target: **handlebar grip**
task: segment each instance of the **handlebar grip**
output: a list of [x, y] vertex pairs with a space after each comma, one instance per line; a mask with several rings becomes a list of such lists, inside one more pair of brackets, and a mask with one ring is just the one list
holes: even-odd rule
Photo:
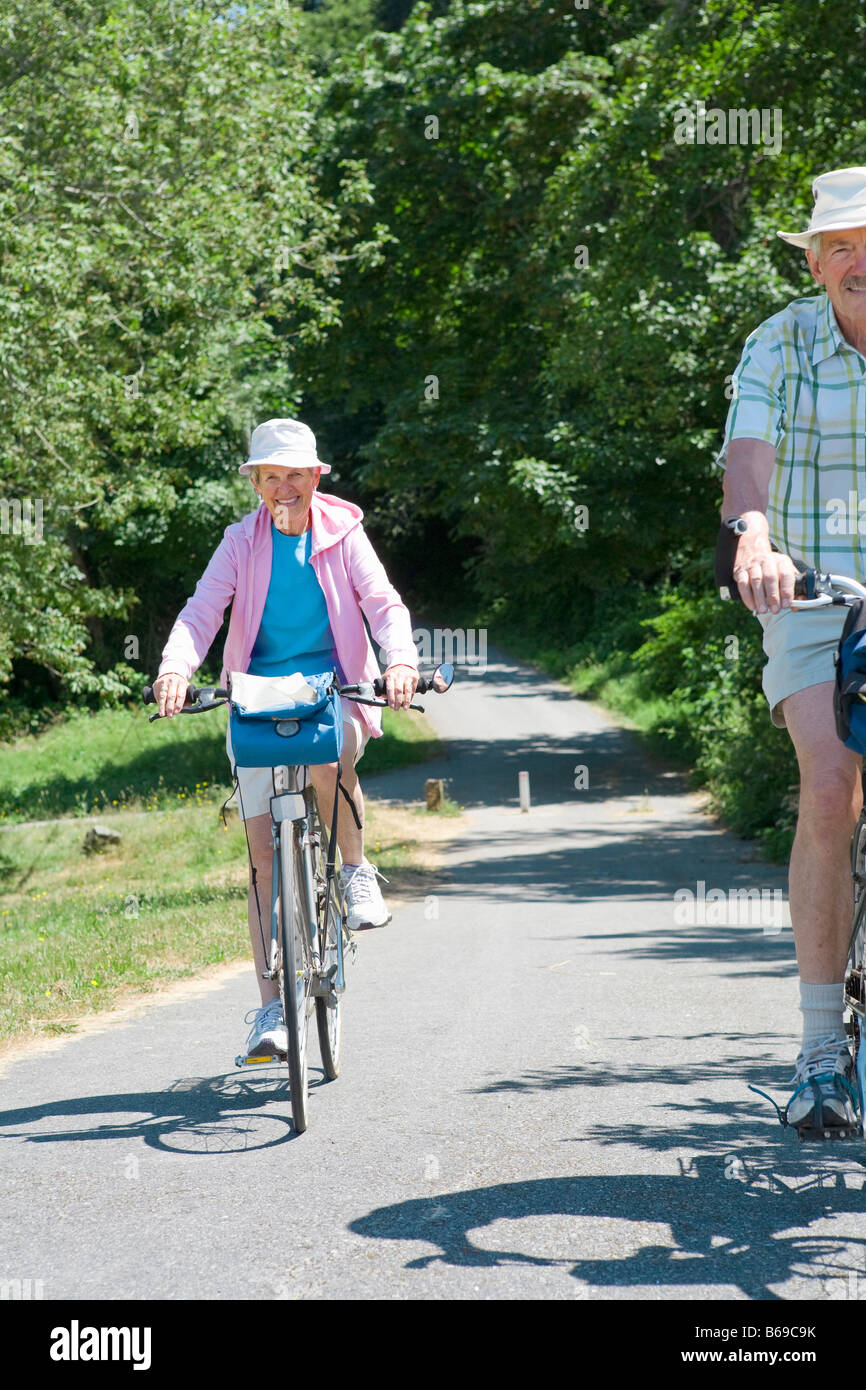
[[[375, 679], [372, 683], [375, 695], [382, 698], [386, 692], [384, 675]], [[431, 682], [420, 676], [416, 689], [415, 694], [424, 694], [433, 689]]]
[[[145, 705], [158, 703], [157, 702], [152, 684], [143, 688], [142, 695], [142, 700]], [[189, 684], [184, 701], [185, 704], [192, 704], [196, 702], [198, 698], [198, 688]]]
[[740, 598], [738, 586], [733, 576], [733, 570], [739, 536], [724, 524], [720, 526], [716, 544], [715, 557], [715, 583], [720, 596], [724, 600]]

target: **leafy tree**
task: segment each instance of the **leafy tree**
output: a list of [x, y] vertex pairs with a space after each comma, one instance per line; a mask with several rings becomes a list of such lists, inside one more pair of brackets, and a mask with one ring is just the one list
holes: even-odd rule
[[0, 19], [0, 251], [0, 404], [5, 420], [0, 456], [6, 503], [39, 500], [43, 518], [41, 539], [8, 533], [0, 538], [0, 581], [8, 597], [0, 628], [0, 681], [25, 657], [53, 673], [57, 691], [119, 693], [137, 668], [124, 659], [125, 635], [139, 636], [141, 658], [152, 662], [158, 629], [197, 576], [223, 528], [248, 506], [249, 489], [235, 474], [252, 423], [272, 413], [291, 414], [299, 402], [294, 360], [299, 344], [317, 342], [336, 319], [340, 259], [375, 260], [375, 242], [358, 243], [351, 232], [359, 169], [345, 170], [331, 200], [322, 198], [311, 161], [313, 116], [321, 91], [298, 47], [298, 13], [273, 0], [227, 8], [214, 0], [179, 5], [175, 0], [11, 0]]
[[378, 27], [376, 0], [317, 0], [316, 6], [306, 5], [299, 35], [302, 46], [312, 59], [316, 68], [326, 73], [339, 55], [350, 52], [370, 33]]
[[[591, 630], [599, 615], [631, 585], [677, 583], [687, 561], [713, 541], [719, 482], [712, 463], [727, 408], [725, 388], [749, 329], [811, 285], [803, 261], [773, 234], [808, 204], [808, 182], [817, 169], [860, 160], [859, 43], [866, 20], [853, 0], [835, 6], [717, 0], [590, 7], [580, 12], [565, 4], [455, 1], [441, 17], [418, 5], [398, 33], [373, 35], [335, 70], [320, 117], [328, 189], [343, 157], [364, 158], [374, 191], [364, 226], [385, 225], [392, 240], [384, 260], [342, 284], [341, 328], [309, 362], [308, 402], [338, 439], [354, 430], [353, 477], [367, 499], [381, 499], [380, 522], [405, 539], [405, 555], [433, 556], [443, 532], [459, 537], [476, 597], [500, 619], [568, 638]], [[784, 135], [778, 151], [766, 142], [690, 145], [675, 141], [676, 113], [698, 101], [724, 108], [781, 109]]]

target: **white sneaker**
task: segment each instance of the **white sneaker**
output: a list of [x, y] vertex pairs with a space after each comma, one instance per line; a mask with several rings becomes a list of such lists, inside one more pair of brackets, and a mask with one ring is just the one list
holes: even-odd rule
[[246, 1044], [246, 1055], [257, 1056], [279, 1054], [286, 1055], [288, 1044], [287, 1032], [280, 1000], [276, 999], [261, 1008], [248, 1011], [244, 1023], [250, 1023], [250, 1015], [253, 1015], [253, 1025]]
[[365, 857], [360, 866], [347, 872], [345, 868], [340, 869], [340, 881], [347, 917], [347, 925], [350, 931], [384, 926], [392, 919], [376, 881], [377, 877], [387, 880]]
[[853, 1064], [851, 1054], [846, 1042], [829, 1035], [798, 1055], [795, 1074], [791, 1082], [796, 1088], [787, 1107], [788, 1122], [799, 1130], [830, 1137], [834, 1131], [847, 1130], [858, 1125], [858, 1104], [853, 1085]]

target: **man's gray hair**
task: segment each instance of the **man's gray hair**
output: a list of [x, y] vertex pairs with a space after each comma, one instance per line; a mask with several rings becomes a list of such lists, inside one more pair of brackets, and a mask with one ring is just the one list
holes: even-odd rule
[[820, 257], [821, 247], [821, 233], [813, 233], [809, 239], [809, 248], [816, 257]]

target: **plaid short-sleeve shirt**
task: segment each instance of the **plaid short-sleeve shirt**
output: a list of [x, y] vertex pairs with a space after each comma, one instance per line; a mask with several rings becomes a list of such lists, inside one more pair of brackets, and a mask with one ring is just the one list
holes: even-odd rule
[[863, 580], [866, 569], [866, 359], [842, 337], [829, 296], [825, 293], [792, 301], [785, 309], [763, 322], [748, 338], [732, 380], [732, 396], [723, 445], [716, 461], [723, 467], [730, 440], [747, 437], [772, 443], [776, 450], [775, 466], [771, 476], [767, 516], [771, 538], [780, 549], [807, 564]]

